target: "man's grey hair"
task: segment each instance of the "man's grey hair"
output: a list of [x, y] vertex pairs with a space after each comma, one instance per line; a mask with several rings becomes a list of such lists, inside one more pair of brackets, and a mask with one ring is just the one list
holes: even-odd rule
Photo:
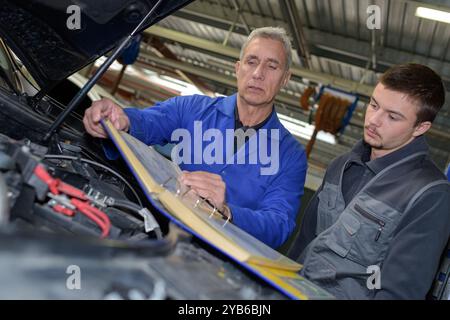
[[263, 27], [259, 28], [253, 30], [248, 37], [244, 43], [241, 48], [240, 55], [240, 60], [244, 59], [243, 58], [244, 52], [250, 42], [256, 38], [267, 38], [280, 41], [283, 45], [286, 55], [286, 70], [289, 70], [292, 62], [292, 47], [291, 42], [284, 28], [280, 27]]

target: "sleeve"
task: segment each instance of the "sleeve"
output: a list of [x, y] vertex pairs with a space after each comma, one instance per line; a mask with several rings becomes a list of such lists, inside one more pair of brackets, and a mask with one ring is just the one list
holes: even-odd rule
[[[125, 108], [124, 110], [130, 121], [130, 126], [129, 133], [135, 137], [148, 145], [161, 144], [165, 144], [171, 141], [171, 136], [175, 129], [183, 127], [186, 121], [186, 116], [190, 111], [190, 107], [195, 104], [196, 96], [183, 97], [175, 97], [158, 103], [151, 107], [145, 109], [129, 108]], [[114, 145], [110, 140], [105, 140], [101, 142], [107, 159], [114, 160], [119, 157], [118, 151]]]
[[294, 229], [296, 222], [296, 218], [300, 205], [300, 199], [303, 194], [307, 165], [306, 156], [303, 149], [298, 157], [292, 157], [280, 171], [277, 176], [267, 189], [261, 202], [256, 210], [237, 206], [230, 203], [228, 205], [232, 213], [233, 223], [239, 227], [273, 248], [277, 248], [285, 242]]
[[171, 136], [174, 130], [184, 126], [186, 112], [192, 104], [193, 97], [175, 97], [158, 103], [151, 107], [144, 109], [128, 108], [124, 109], [130, 121], [130, 128], [129, 133], [136, 138], [149, 145], [158, 144], [164, 144], [171, 141]]
[[439, 262], [450, 235], [450, 188], [448, 184], [433, 187], [426, 191], [405, 214], [404, 220], [400, 224], [392, 241], [392, 245], [380, 269], [381, 281], [381, 289], [374, 292], [374, 299], [424, 299], [430, 289], [439, 266]]
[[317, 221], [317, 209], [319, 200], [318, 195], [323, 187], [323, 183], [322, 183], [309, 202], [301, 220], [301, 223], [298, 235], [295, 240], [288, 254], [291, 259], [301, 262], [300, 258], [302, 253], [309, 244], [316, 237]]
[[301, 225], [299, 229], [298, 235], [295, 239], [287, 255], [292, 259], [297, 261], [303, 263], [304, 254], [307, 247], [317, 236], [316, 232], [317, 230], [317, 210], [319, 203], [319, 194], [322, 190], [325, 183], [330, 172], [334, 172], [340, 168], [343, 161], [345, 162], [345, 155], [335, 159], [331, 162], [326, 170], [321, 184], [310, 200], [305, 210], [301, 219]]

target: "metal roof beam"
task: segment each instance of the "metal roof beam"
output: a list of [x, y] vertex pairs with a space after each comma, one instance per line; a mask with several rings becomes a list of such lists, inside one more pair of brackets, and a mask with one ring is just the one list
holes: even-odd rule
[[[189, 75], [182, 71], [174, 69], [174, 71], [185, 81], [194, 85], [204, 94], [209, 96], [213, 96], [213, 92], [208, 88], [208, 86], [196, 77], [192, 75]], [[154, 48], [158, 55], [174, 60], [178, 60], [178, 57], [162, 42], [160, 38], [156, 37], [152, 37], [149, 44]]]
[[[197, 22], [202, 24], [206, 24], [213, 27], [224, 30], [228, 30], [233, 25], [233, 21], [222, 19], [208, 15], [182, 8], [171, 15], [177, 17], [191, 21]], [[246, 27], [241, 23], [237, 22], [234, 26], [233, 32], [243, 35], [247, 35]]]
[[297, 50], [297, 53], [302, 63], [307, 69], [311, 69], [311, 58], [309, 54], [308, 47], [304, 37], [303, 30], [298, 12], [299, 11], [294, 1], [286, 0], [280, 0], [279, 3], [282, 10], [287, 17], [287, 21], [294, 41], [294, 45]]
[[[310, 44], [312, 54], [336, 60], [358, 66], [364, 68], [368, 59], [372, 54], [371, 43], [350, 38], [334, 34], [334, 35], [316, 30], [309, 29], [305, 32], [307, 40]], [[439, 71], [444, 81], [447, 88], [450, 88], [450, 63], [442, 60], [428, 57], [421, 55], [385, 47], [381, 55], [377, 55], [377, 64], [374, 71], [381, 73], [391, 66], [408, 62], [413, 62], [424, 64], [434, 69]]]

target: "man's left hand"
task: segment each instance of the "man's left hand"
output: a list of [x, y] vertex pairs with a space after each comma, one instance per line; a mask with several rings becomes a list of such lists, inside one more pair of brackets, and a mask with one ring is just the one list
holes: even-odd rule
[[220, 175], [202, 171], [198, 171], [192, 172], [183, 171], [183, 173], [180, 177], [180, 182], [188, 186], [193, 190], [200, 196], [207, 199], [214, 204], [219, 211], [223, 211], [225, 204], [225, 199], [226, 185], [221, 176]]

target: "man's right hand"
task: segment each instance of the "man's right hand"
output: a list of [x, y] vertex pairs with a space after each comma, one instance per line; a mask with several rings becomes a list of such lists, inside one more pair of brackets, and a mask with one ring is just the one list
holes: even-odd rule
[[83, 122], [85, 128], [88, 133], [94, 137], [103, 138], [107, 138], [107, 135], [100, 122], [101, 119], [109, 119], [113, 125], [117, 130], [124, 131], [128, 131], [130, 124], [129, 119], [121, 107], [116, 104], [111, 100], [104, 97], [103, 99], [96, 101], [86, 110], [84, 115]]

